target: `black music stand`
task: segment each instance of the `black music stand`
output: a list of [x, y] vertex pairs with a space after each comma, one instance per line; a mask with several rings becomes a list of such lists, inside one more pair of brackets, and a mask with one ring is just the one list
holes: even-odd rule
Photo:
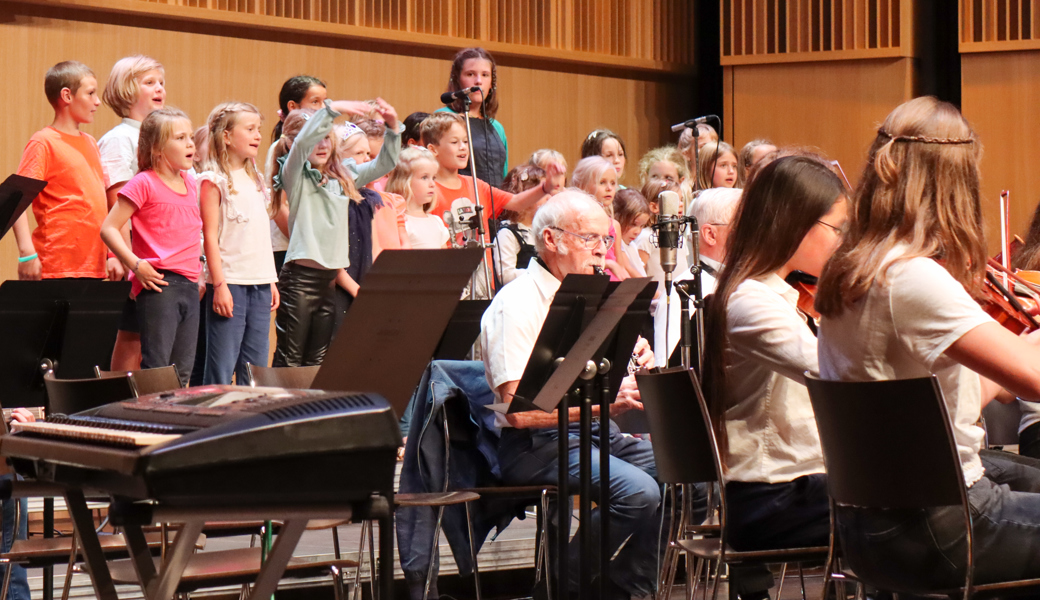
[[434, 360], [466, 360], [480, 333], [480, 325], [482, 317], [487, 308], [490, 304], [491, 300], [462, 300], [458, 304], [448, 323], [445, 331], [434, 352]]
[[0, 183], [0, 224], [3, 228], [0, 232], [0, 239], [9, 231], [20, 216], [31, 204], [35, 198], [47, 185], [46, 181], [38, 180], [14, 174], [9, 176], [4, 182]]
[[[532, 401], [515, 396], [508, 409], [509, 414], [537, 409], [547, 412], [558, 410], [558, 510], [565, 510], [569, 497], [569, 396], [575, 394], [580, 400], [579, 520], [584, 524], [591, 523], [591, 431], [593, 396], [598, 392], [600, 401], [600, 505], [606, 504], [609, 497], [609, 406], [615, 397], [638, 334], [638, 326], [627, 322], [622, 329], [622, 321], [634, 303], [645, 304], [641, 310], [646, 311], [653, 294], [652, 281], [646, 278], [633, 278], [620, 283], [602, 303], [589, 304], [585, 296], [578, 295], [562, 299], [561, 304], [570, 306], [566, 319], [560, 319], [565, 330], [556, 332], [557, 352], [533, 353], [517, 390], [519, 394], [522, 385], [535, 386], [535, 374], [551, 373]], [[587, 600], [592, 592], [592, 564], [588, 553], [592, 546], [592, 532], [589, 527], [581, 527], [580, 598]], [[604, 597], [609, 561], [609, 508], [602, 507], [600, 518], [600, 597]], [[569, 533], [562, 525], [558, 530], [558, 594], [566, 593], [569, 579], [567, 560]], [[568, 348], [561, 347], [575, 327], [589, 311], [595, 314]], [[538, 339], [552, 335], [547, 328], [559, 325], [547, 320]], [[620, 366], [611, 364], [619, 353], [624, 355]], [[611, 374], [614, 369], [621, 373], [614, 384]], [[566, 285], [573, 275], [563, 280]]]
[[93, 378], [95, 364], [107, 368], [109, 364], [122, 309], [130, 291], [130, 283], [95, 280], [44, 280], [40, 281], [8, 281], [0, 285], [0, 333], [6, 341], [0, 348], [0, 385], [4, 390], [3, 407], [46, 406], [43, 373], [52, 368], [58, 378]]

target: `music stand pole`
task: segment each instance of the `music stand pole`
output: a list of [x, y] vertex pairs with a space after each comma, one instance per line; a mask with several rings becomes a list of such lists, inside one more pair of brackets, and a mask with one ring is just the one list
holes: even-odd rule
[[608, 374], [611, 367], [611, 361], [607, 358], [602, 358], [597, 366], [596, 375], [600, 397], [600, 430], [599, 451], [600, 483], [599, 496], [601, 500], [599, 563], [600, 581], [599, 598], [605, 598], [607, 589], [607, 575], [609, 571], [610, 556], [609, 529], [609, 507], [608, 502], [610, 487], [610, 454], [609, 450], [610, 438], [610, 422], [611, 386]]

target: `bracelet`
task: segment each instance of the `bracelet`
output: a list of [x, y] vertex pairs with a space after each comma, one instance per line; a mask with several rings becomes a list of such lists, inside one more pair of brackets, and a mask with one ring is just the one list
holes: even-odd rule
[[132, 272], [136, 273], [142, 260], [142, 259], [138, 258], [134, 266], [131, 270]]
[[19, 257], [18, 260], [19, 263], [24, 263], [29, 262], [38, 258], [38, 254], [34, 252], [34, 254], [27, 256], [23, 257]]
[[213, 284], [214, 291], [226, 283], [226, 280], [217, 284]]

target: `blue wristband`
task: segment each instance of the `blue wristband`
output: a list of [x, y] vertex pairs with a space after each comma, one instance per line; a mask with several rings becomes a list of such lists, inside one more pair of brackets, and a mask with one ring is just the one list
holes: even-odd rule
[[29, 262], [38, 258], [38, 253], [31, 254], [33, 255], [23, 257], [19, 257], [18, 260], [19, 263], [24, 263]]

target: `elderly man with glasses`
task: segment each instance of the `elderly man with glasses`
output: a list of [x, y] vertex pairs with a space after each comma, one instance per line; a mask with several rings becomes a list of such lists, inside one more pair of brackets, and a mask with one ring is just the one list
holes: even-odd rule
[[[603, 267], [606, 252], [614, 240], [608, 234], [610, 220], [600, 205], [589, 194], [570, 188], [556, 195], [537, 211], [532, 226], [538, 256], [510, 285], [503, 288], [486, 311], [481, 323], [481, 347], [487, 380], [501, 402], [511, 401], [557, 290], [568, 274], [593, 274], [596, 267]], [[661, 499], [650, 442], [623, 436], [612, 421], [610, 427], [610, 498], [605, 501], [595, 497], [597, 504], [610, 506], [610, 547], [615, 556], [609, 575], [610, 599], [649, 595], [657, 576]], [[502, 434], [498, 452], [502, 475], [508, 484], [557, 484], [558, 467], [558, 414], [533, 411], [499, 416]], [[629, 376], [611, 409], [611, 418], [642, 406], [633, 378]], [[570, 408], [570, 482], [578, 486], [578, 408]], [[641, 364], [648, 365], [654, 360], [645, 339], [639, 341], [635, 352]], [[593, 490], [599, 490], [598, 451], [593, 450]], [[593, 424], [593, 444], [599, 442], [599, 420]], [[570, 564], [577, 565], [577, 545], [572, 543]], [[598, 507], [593, 515], [593, 523], [581, 524], [598, 530]], [[578, 568], [570, 569], [572, 590], [577, 584]], [[565, 515], [564, 526], [569, 526], [569, 512]]]

